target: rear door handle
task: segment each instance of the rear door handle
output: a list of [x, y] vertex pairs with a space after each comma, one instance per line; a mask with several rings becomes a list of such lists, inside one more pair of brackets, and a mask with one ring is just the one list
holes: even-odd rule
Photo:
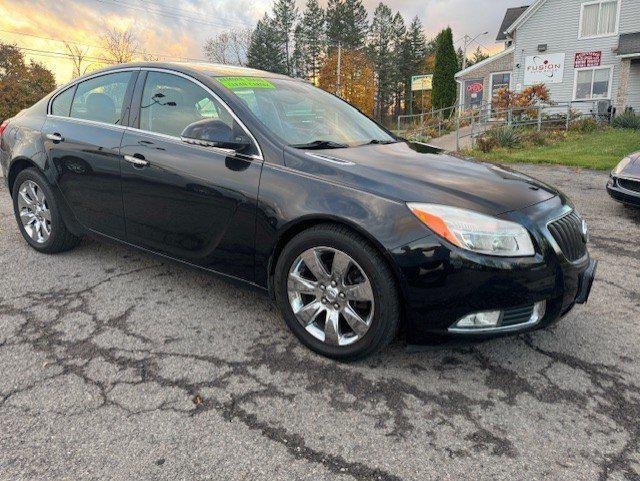
[[136, 167], [145, 167], [149, 165], [149, 161], [145, 160], [143, 156], [137, 154], [133, 156], [129, 155], [124, 155], [124, 160], [132, 164]]
[[61, 134], [57, 133], [52, 133], [50, 134], [46, 134], [46, 138], [55, 142], [60, 142], [64, 141], [64, 139]]

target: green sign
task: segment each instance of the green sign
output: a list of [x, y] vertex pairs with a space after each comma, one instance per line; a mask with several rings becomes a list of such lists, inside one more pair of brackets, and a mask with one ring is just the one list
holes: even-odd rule
[[253, 77], [219, 77], [217, 79], [222, 85], [231, 90], [235, 90], [239, 89], [248, 88], [275, 89], [275, 85], [268, 80], [263, 78]]

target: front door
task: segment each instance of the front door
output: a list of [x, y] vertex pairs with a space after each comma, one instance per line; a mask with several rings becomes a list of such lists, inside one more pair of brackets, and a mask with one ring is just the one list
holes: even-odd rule
[[[247, 280], [254, 280], [254, 243], [256, 206], [262, 162], [254, 155], [239, 156], [216, 148], [192, 145], [181, 140], [180, 135], [187, 125], [206, 119], [218, 119], [239, 135], [247, 135], [219, 100], [201, 85], [186, 77], [167, 72], [147, 71], [140, 76], [134, 97], [132, 128], [125, 133], [121, 152], [125, 160], [122, 168], [123, 196], [127, 238], [130, 243], [203, 267]], [[254, 144], [254, 154], [259, 151]]]
[[77, 219], [83, 226], [97, 232], [121, 239], [125, 237], [120, 171], [120, 160], [119, 149], [125, 128], [122, 124], [125, 113], [124, 105], [128, 96], [127, 91], [133, 89], [133, 76], [138, 72], [124, 71], [92, 78], [71, 87], [54, 98], [51, 105], [51, 110], [44, 127], [45, 147], [50, 160], [55, 168], [58, 186]]

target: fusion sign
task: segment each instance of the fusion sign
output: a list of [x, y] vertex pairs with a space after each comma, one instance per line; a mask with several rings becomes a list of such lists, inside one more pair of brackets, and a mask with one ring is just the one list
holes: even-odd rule
[[547, 84], [562, 83], [563, 79], [565, 62], [565, 53], [540, 55], [527, 56], [525, 61], [524, 84], [526, 85]]

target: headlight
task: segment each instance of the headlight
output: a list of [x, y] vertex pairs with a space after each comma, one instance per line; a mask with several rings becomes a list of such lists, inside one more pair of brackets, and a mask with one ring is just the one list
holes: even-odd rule
[[617, 175], [621, 173], [631, 161], [631, 157], [626, 157], [621, 160], [613, 170], [612, 173], [613, 174]]
[[472, 211], [438, 204], [408, 203], [409, 208], [415, 216], [437, 234], [459, 247], [482, 254], [510, 257], [533, 256], [535, 252], [531, 238], [527, 230], [520, 224], [495, 218]]

